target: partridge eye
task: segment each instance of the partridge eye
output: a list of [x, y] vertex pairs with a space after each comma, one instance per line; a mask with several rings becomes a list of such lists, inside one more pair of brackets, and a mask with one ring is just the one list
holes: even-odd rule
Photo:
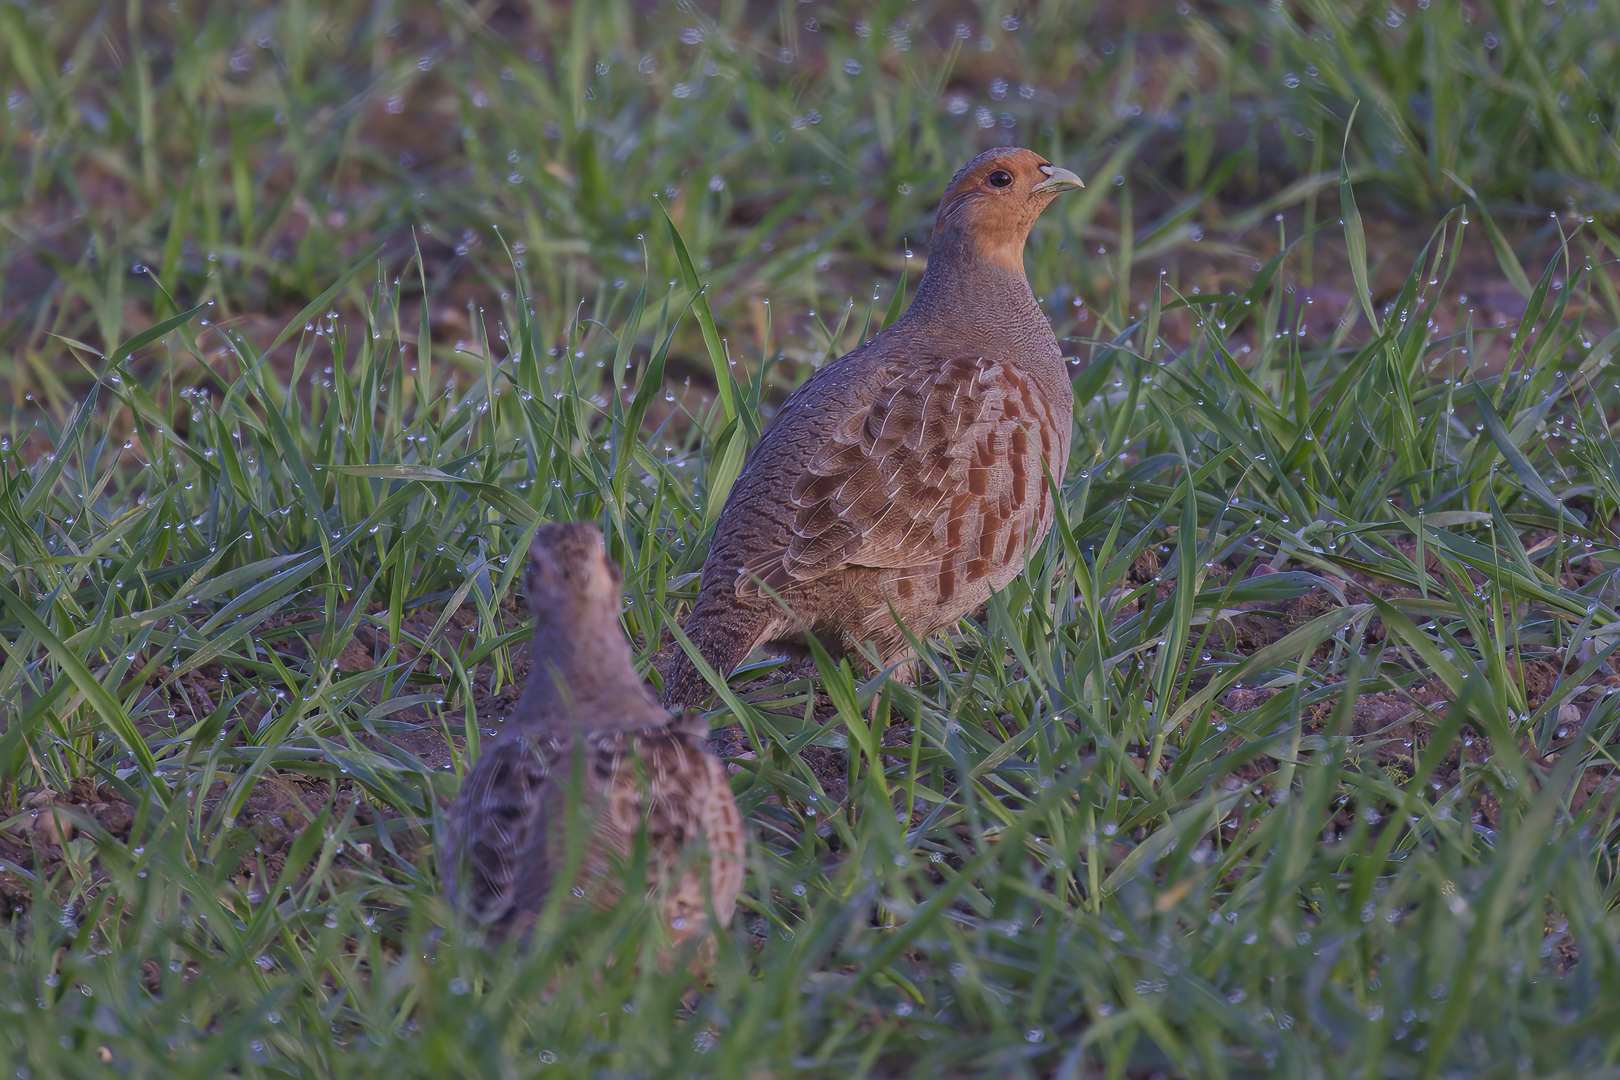
[[997, 170], [989, 174], [988, 181], [993, 187], [1003, 188], [1012, 184], [1013, 178], [1010, 173], [1003, 170]]

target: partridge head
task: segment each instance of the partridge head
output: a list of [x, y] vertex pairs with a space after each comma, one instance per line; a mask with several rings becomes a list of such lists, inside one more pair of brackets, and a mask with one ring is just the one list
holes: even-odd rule
[[1001, 148], [976, 156], [952, 178], [940, 203], [933, 232], [929, 258], [931, 267], [938, 259], [948, 262], [977, 258], [1023, 277], [1023, 248], [1038, 217], [1061, 192], [1085, 186], [1077, 174], [1054, 165], [1033, 152], [1019, 148]]

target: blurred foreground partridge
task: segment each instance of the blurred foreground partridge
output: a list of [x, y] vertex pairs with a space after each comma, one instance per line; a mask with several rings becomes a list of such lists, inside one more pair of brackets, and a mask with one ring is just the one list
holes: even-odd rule
[[660, 904], [675, 945], [708, 932], [710, 910], [724, 926], [731, 918], [744, 875], [745, 834], [722, 764], [706, 750], [707, 727], [701, 719], [676, 717], [660, 707], [638, 678], [619, 619], [622, 579], [618, 566], [604, 556], [601, 533], [590, 523], [544, 525], [530, 548], [525, 584], [536, 623], [527, 686], [505, 729], [470, 771], [448, 816], [442, 869], [451, 901], [495, 942], [527, 933], [545, 900], [554, 875], [563, 869], [570, 822], [588, 836], [583, 865], [573, 884], [600, 907], [616, 902], [623, 884], [622, 867], [643, 827], [648, 851], [648, 895]]
[[[871, 640], [885, 666], [900, 665], [899, 677], [910, 680], [912, 651], [896, 619], [919, 640], [952, 625], [1023, 569], [1028, 548], [1044, 539], [1054, 517], [1047, 474], [1061, 482], [1070, 446], [1073, 392], [1060, 349], [1024, 275], [1023, 245], [1036, 219], [1058, 193], [1083, 186], [1079, 178], [1026, 149], [999, 148], [976, 156], [950, 181], [938, 210], [925, 274], [905, 315], [857, 349], [820, 369], [787, 399], [747, 461], [720, 515], [686, 633], [712, 667], [726, 675], [758, 646], [798, 654], [806, 629], [836, 654]], [[708, 685], [683, 652], [675, 657], [665, 680], [664, 701], [673, 707], [697, 703], [707, 695]]]

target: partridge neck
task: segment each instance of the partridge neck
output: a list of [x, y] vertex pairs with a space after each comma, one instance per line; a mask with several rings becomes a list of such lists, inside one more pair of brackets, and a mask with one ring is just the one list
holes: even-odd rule
[[971, 239], [953, 230], [935, 235], [926, 270], [904, 320], [916, 327], [927, 327], [953, 344], [986, 350], [1013, 345], [1026, 345], [1033, 330], [1052, 333], [1021, 269], [1014, 270], [981, 252]]
[[657, 706], [635, 674], [633, 657], [616, 618], [586, 617], [576, 620], [541, 620], [530, 647], [530, 670], [525, 690], [514, 718], [549, 730], [566, 729], [585, 731], [633, 727], [644, 723]]

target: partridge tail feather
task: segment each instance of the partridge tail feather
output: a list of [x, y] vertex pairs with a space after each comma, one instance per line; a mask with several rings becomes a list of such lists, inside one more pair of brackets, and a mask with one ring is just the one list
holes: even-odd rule
[[[682, 629], [708, 664], [722, 675], [728, 675], [761, 641], [769, 627], [770, 613], [731, 596], [718, 603], [707, 603], [701, 595], [698, 604]], [[678, 644], [664, 679], [662, 705], [672, 710], [698, 705], [710, 695], [709, 683]]]

